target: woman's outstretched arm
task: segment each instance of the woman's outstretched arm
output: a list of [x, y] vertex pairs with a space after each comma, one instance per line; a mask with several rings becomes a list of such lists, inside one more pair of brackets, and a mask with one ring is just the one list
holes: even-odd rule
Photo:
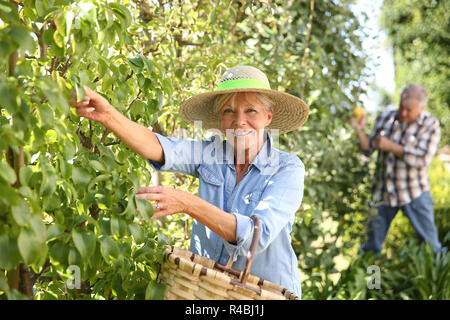
[[96, 92], [85, 86], [84, 88], [86, 93], [85, 97], [81, 102], [69, 101], [70, 106], [76, 108], [78, 115], [101, 123], [112, 132], [126, 145], [144, 158], [153, 160], [159, 163], [164, 163], [164, 155], [163, 150], [156, 136], [152, 131], [145, 127], [128, 119], [113, 107], [106, 99]]

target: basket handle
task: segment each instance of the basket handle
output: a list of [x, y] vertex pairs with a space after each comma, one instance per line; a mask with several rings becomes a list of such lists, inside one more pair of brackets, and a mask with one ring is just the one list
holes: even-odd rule
[[250, 247], [249, 251], [247, 254], [247, 259], [244, 271], [242, 275], [242, 277], [240, 281], [241, 284], [245, 284], [248, 278], [253, 261], [260, 235], [260, 221], [258, 216], [254, 215], [250, 217], [253, 220], [254, 224], [254, 232], [252, 241]]

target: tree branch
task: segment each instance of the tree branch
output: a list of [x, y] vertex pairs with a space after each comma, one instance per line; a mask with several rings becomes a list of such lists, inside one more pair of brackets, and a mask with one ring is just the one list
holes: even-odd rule
[[127, 112], [129, 112], [131, 108], [135, 102], [139, 97], [142, 92], [140, 88], [139, 91], [137, 95], [132, 101], [128, 107], [126, 111]]
[[34, 32], [37, 37], [38, 41], [39, 51], [39, 58], [45, 59], [47, 56], [47, 48], [43, 40], [43, 34], [45, 27], [48, 22], [49, 21], [45, 21], [42, 25], [39, 31], [36, 31]]
[[238, 23], [241, 21], [245, 8], [243, 10], [242, 6], [243, 7], [242, 3], [238, 1], [237, 3], [238, 7], [238, 13], [236, 17], [232, 27], [231, 30], [231, 35], [234, 36], [235, 34], [235, 29]]
[[10, 77], [15, 76], [15, 71], [18, 59], [18, 52], [19, 51], [15, 50], [10, 54], [9, 59], [9, 75]]

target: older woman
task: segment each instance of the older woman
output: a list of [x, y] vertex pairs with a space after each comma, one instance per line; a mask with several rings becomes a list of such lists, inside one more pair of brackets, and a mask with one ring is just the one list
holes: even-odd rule
[[300, 207], [303, 194], [304, 166], [297, 156], [273, 148], [273, 140], [267, 129], [274, 129], [284, 133], [300, 127], [307, 119], [308, 107], [301, 99], [288, 94], [270, 89], [269, 81], [263, 72], [251, 66], [238, 66], [225, 72], [216, 91], [193, 96], [181, 105], [180, 114], [187, 122], [201, 121], [203, 129], [213, 129], [224, 134], [225, 139], [218, 135], [202, 140], [192, 140], [164, 137], [126, 118], [115, 109], [102, 97], [87, 87], [84, 101], [70, 104], [77, 108], [78, 115], [100, 122], [114, 133], [128, 146], [147, 159], [155, 170], [185, 173], [199, 178], [199, 196], [165, 186], [144, 187], [139, 189], [137, 198], [154, 201], [154, 218], [180, 213], [187, 213], [194, 219], [190, 247], [191, 251], [224, 264], [231, 258], [234, 269], [243, 270], [252, 238], [254, 223], [251, 217], [257, 215], [261, 223], [261, 233], [251, 271], [256, 276], [278, 284], [301, 296], [301, 289], [297, 258], [292, 248], [290, 235], [296, 210]]

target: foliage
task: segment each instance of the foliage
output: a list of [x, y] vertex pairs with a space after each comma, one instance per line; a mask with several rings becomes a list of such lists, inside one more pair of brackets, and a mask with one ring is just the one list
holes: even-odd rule
[[409, 83], [418, 83], [424, 85], [429, 93], [429, 111], [441, 120], [442, 131], [441, 136], [441, 146], [450, 144], [450, 98], [448, 88], [450, 84], [450, 64], [448, 59], [450, 52], [450, 40], [448, 31], [450, 27], [450, 5], [449, 1], [399, 0], [384, 0], [382, 8], [382, 23], [387, 32], [393, 47], [396, 78], [396, 97], [399, 97], [400, 90]]
[[[334, 285], [330, 284], [324, 289], [327, 299], [359, 300], [363, 299], [396, 300], [420, 300], [440, 299], [446, 300], [450, 297], [449, 277], [450, 267], [449, 263], [450, 253], [443, 256], [439, 254], [435, 256], [431, 245], [425, 243], [419, 244], [414, 240], [410, 240], [396, 255], [377, 262], [372, 256], [359, 257], [351, 262], [347, 269], [343, 270], [339, 281]], [[379, 267], [379, 288], [369, 286], [373, 279], [369, 267]], [[309, 293], [310, 297], [315, 297], [322, 292], [316, 289]]]

